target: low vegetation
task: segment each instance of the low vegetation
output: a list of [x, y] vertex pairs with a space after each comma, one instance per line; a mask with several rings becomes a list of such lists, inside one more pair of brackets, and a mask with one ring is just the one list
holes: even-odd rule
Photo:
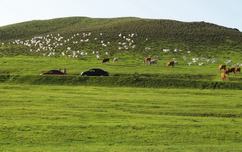
[[[242, 67], [242, 33], [237, 30], [203, 22], [188, 23], [169, 20], [155, 20], [135, 18], [100, 19], [78, 17], [38, 21], [33, 21], [0, 27], [0, 151], [49, 152], [75, 151], [124, 152], [176, 152], [180, 151], [209, 152], [242, 152], [242, 118], [242, 107], [241, 103], [242, 77], [241, 73], [229, 74], [228, 79], [221, 81], [221, 72], [218, 68], [220, 64], [225, 64], [224, 72], [229, 67]], [[109, 72], [110, 76], [106, 77], [82, 77], [80, 73], [92, 68], [100, 68]], [[67, 75], [39, 75], [51, 70], [57, 71], [60, 69], [67, 69]], [[110, 62], [102, 63], [103, 59]], [[172, 63], [168, 68], [167, 63]], [[111, 61], [115, 58], [115, 62]]]
[[237, 152], [241, 151], [242, 133], [241, 127], [242, 123], [241, 102], [241, 91], [217, 90], [159, 89], [123, 88], [64, 86], [6, 85], [0, 84], [0, 91], [1, 92], [0, 101], [1, 108], [0, 115], [1, 126], [0, 127], [0, 151], [46, 151], [59, 151], [57, 152], [66, 151], [100, 151], [138, 151], [159, 151], [173, 152], [177, 151], [226, 152], [232, 151]]
[[[241, 52], [242, 46], [241, 44], [242, 36], [241, 32], [237, 30], [203, 22], [188, 23], [169, 20], [157, 20], [134, 18], [101, 19], [75, 17], [73, 18], [63, 18], [51, 20], [38, 21], [34, 21], [16, 24], [3, 27], [0, 27], [0, 45], [0, 50], [2, 55], [7, 55], [14, 51], [16, 55], [21, 55], [36, 52], [46, 56], [51, 55], [55, 56], [55, 55], [64, 53], [70, 55], [74, 55], [69, 52], [78, 51], [85, 53], [87, 52], [98, 51], [103, 54], [107, 51], [111, 54], [122, 52], [128, 52], [137, 54], [144, 54], [148, 55], [167, 48], [171, 50], [177, 49], [185, 51], [191, 51], [198, 54], [212, 52], [215, 54], [218, 52]], [[9, 47], [13, 50], [9, 52], [2, 51]], [[18, 50], [18, 49], [25, 50], [24, 52]], [[33, 47], [31, 44], [34, 40]], [[36, 48], [37, 45], [41, 48]], [[36, 44], [39, 40], [40, 42]], [[75, 55], [79, 53], [76, 52]]]

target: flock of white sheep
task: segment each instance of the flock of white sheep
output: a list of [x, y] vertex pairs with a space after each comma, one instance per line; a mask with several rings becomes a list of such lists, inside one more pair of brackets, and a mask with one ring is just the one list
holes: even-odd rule
[[[90, 54], [94, 54], [98, 58], [102, 55], [109, 55], [109, 51], [102, 51], [94, 50], [92, 51], [88, 50], [84, 51], [81, 47], [88, 43], [92, 43], [99, 44], [96, 46], [100, 46], [101, 50], [104, 50], [110, 46], [114, 44], [108, 41], [105, 41], [103, 37], [104, 33], [99, 33], [99, 37], [93, 37], [91, 32], [88, 33], [77, 33], [69, 37], [65, 37], [60, 35], [60, 34], [55, 35], [51, 34], [44, 36], [40, 36], [34, 37], [28, 40], [15, 40], [11, 42], [10, 43], [14, 45], [23, 45], [29, 48], [29, 52], [33, 54], [39, 54], [45, 56], [51, 57], [52, 56], [66, 56], [72, 58], [79, 58], [87, 56]], [[137, 34], [131, 33], [127, 35], [124, 35], [120, 33], [118, 36], [119, 37], [119, 41], [115, 45], [117, 46], [116, 50], [126, 50], [135, 49], [136, 45], [135, 44], [134, 37], [138, 35]]]
[[[128, 51], [136, 48], [137, 46], [135, 41], [139, 34], [134, 33], [124, 34], [121, 33], [117, 35], [117, 42], [112, 42], [105, 40], [105, 33], [92, 34], [90, 31], [86, 33], [76, 33], [70, 36], [65, 37], [60, 34], [50, 34], [43, 36], [37, 36], [30, 39], [24, 40], [20, 40], [20, 39], [9, 42], [9, 44], [14, 45], [19, 45], [27, 47], [29, 49], [29, 53], [34, 55], [35, 54], [50, 57], [54, 56], [57, 57], [63, 56], [71, 58], [82, 58], [93, 55], [98, 59], [102, 57], [109, 57], [111, 53], [109, 48], [115, 49], [116, 52]], [[184, 51], [177, 48], [175, 49], [163, 48], [160, 53], [164, 54], [172, 54], [179, 55], [185, 64], [189, 66], [194, 65], [201, 66], [211, 64], [215, 64], [217, 61], [215, 57], [210, 58], [204, 57], [195, 57], [191, 55], [191, 51]], [[89, 44], [95, 44], [95, 47], [88, 50], [82, 49]], [[147, 45], [144, 49], [146, 52], [153, 49]], [[225, 61], [225, 64], [231, 64], [232, 60], [227, 60], [229, 61]], [[147, 37], [145, 41], [149, 41]], [[3, 47], [4, 43], [0, 43]], [[176, 61], [176, 57], [172, 59]]]

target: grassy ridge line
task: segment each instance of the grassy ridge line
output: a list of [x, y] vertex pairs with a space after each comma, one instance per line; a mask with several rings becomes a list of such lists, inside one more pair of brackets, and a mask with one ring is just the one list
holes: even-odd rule
[[[2, 27], [0, 27], [0, 41], [6, 41], [17, 39], [28, 39], [35, 36], [50, 34], [55, 34], [59, 33], [63, 36], [70, 36], [75, 33], [86, 32], [91, 32], [93, 36], [98, 37], [100, 32], [105, 33], [102, 37], [105, 41], [116, 42], [118, 33], [126, 34], [131, 33], [137, 33], [138, 35], [136, 41], [137, 45], [142, 46], [146, 45], [153, 46], [157, 48], [164, 47], [168, 47], [172, 46], [176, 48], [202, 50], [209, 50], [212, 48], [218, 49], [218, 47], [222, 47], [224, 51], [229, 49], [239, 51], [241, 50], [242, 33], [238, 30], [204, 22], [183, 22], [171, 20], [142, 19], [138, 18], [123, 18], [103, 19], [80, 17], [72, 17], [68, 18], [61, 18], [49, 20], [33, 21], [25, 22]], [[88, 46], [91, 47], [97, 44], [93, 43]], [[144, 42], [147, 37], [150, 41]], [[141, 50], [138, 47], [136, 51]]]
[[0, 75], [0, 83], [18, 83], [40, 85], [44, 84], [65, 85], [73, 85], [96, 86], [101, 86], [130, 87], [134, 87], [157, 88], [187, 88], [210, 89], [235, 89], [242, 90], [242, 82], [223, 82], [219, 81], [197, 80], [191, 80], [170, 78], [166, 78], [142, 77], [134, 75], [123, 77], [116, 76], [104, 77], [91, 77], [69, 76], [38, 76], [28, 75], [24, 76], [14, 75]]

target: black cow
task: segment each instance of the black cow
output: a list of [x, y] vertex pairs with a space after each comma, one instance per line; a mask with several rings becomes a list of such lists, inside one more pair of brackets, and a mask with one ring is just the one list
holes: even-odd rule
[[108, 72], [98, 68], [93, 68], [95, 69], [91, 69], [87, 71], [82, 72], [81, 75], [82, 76], [109, 76], [109, 73]]
[[110, 58], [106, 58], [102, 60], [102, 63], [106, 63], [110, 62]]

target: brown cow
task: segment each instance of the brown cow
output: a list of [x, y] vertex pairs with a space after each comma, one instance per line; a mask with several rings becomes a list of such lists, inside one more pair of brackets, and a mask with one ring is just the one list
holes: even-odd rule
[[62, 70], [61, 69], [57, 70], [50, 70], [46, 72], [41, 72], [43, 73], [39, 75], [66, 75], [67, 74], [67, 70], [66, 69]]
[[150, 57], [145, 57], [144, 59], [144, 63], [147, 64], [151, 64], [151, 62], [152, 58]]
[[223, 70], [223, 73], [227, 74], [228, 76], [232, 71], [233, 70], [229, 68], [225, 68], [227, 69]]
[[225, 71], [221, 73], [221, 80], [225, 81], [226, 79], [227, 81], [228, 77], [226, 71], [225, 69]]
[[240, 73], [241, 69], [240, 67], [234, 67], [226, 69], [226, 71], [229, 75], [229, 73], [235, 73], [233, 74]]
[[229, 74], [232, 73], [236, 74], [238, 72], [239, 73], [241, 69], [240, 67], [234, 67], [230, 68], [225, 68], [221, 74], [221, 78], [222, 80], [226, 80], [227, 79]]
[[222, 70], [226, 70], [226, 65], [222, 64], [220, 65], [219, 66], [219, 70], [221, 71]]
[[228, 72], [231, 73], [237, 74], [236, 73], [236, 68], [234, 67], [230, 68], [228, 68]]
[[174, 61], [169, 61], [169, 63], [168, 61], [166, 65], [169, 66], [174, 67], [176, 62]]
[[230, 68], [225, 68], [221, 74], [221, 78], [223, 81], [228, 79], [228, 75], [231, 73], [232, 73], [236, 74], [237, 72], [240, 73], [241, 69], [240, 67], [234, 67]]
[[240, 67], [236, 67], [235, 71], [236, 73], [240, 73], [241, 72], [241, 68]]

